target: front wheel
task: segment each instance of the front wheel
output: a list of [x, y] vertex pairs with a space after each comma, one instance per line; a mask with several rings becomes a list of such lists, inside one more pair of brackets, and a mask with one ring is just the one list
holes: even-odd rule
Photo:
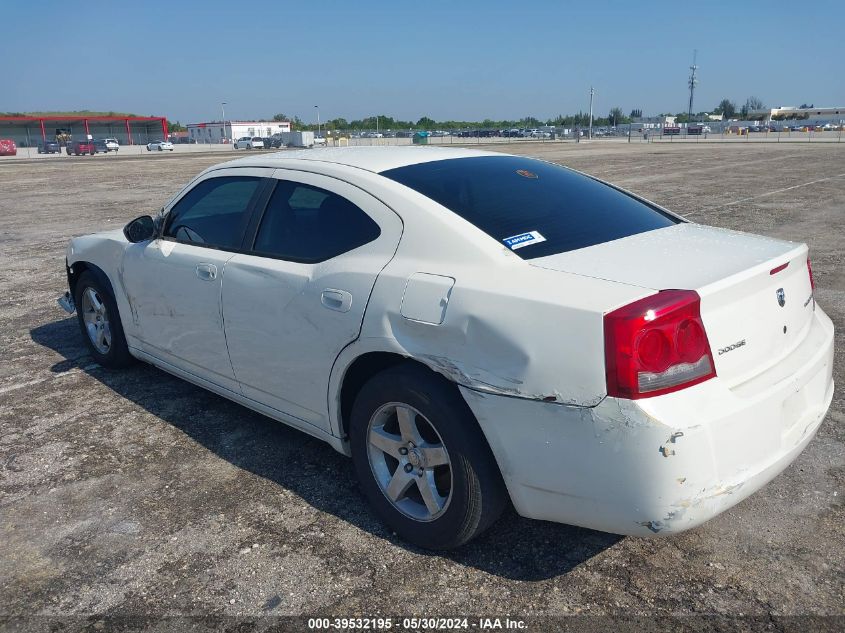
[[158, 151], [163, 151], [163, 148], [160, 146], [158, 146]]
[[455, 386], [443, 377], [419, 366], [409, 363], [378, 373], [364, 386], [355, 401], [350, 421], [350, 443], [355, 470], [363, 491], [375, 511], [388, 526], [405, 540], [427, 549], [450, 549], [465, 544], [490, 526], [499, 517], [507, 502], [507, 495], [496, 462], [472, 413]]
[[79, 277], [74, 290], [74, 302], [77, 310], [78, 322], [89, 351], [98, 363], [106, 367], [117, 368], [128, 366], [133, 362], [133, 358], [129, 353], [116, 303], [108, 286], [90, 271], [86, 271]]

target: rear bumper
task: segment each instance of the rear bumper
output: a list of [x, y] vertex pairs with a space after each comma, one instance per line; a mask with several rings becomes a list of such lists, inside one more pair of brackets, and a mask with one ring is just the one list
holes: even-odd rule
[[717, 379], [674, 393], [635, 402], [608, 397], [594, 408], [581, 408], [481, 393], [461, 387], [461, 391], [476, 416], [498, 462], [516, 510], [523, 516], [583, 526], [613, 533], [649, 536], [678, 532], [700, 525], [755, 492], [788, 466], [813, 438], [833, 398], [833, 326], [829, 318], [817, 307], [810, 336], [797, 352], [800, 363], [786, 375], [772, 371], [772, 379], [729, 389]]

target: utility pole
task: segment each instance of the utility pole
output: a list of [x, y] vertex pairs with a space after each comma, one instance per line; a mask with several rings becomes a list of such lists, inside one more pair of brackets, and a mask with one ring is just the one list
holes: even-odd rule
[[696, 76], [697, 64], [696, 66], [697, 50], [694, 50], [693, 63], [690, 68], [691, 72], [688, 82], [689, 90], [689, 100], [688, 113], [687, 130], [691, 122], [691, 118], [693, 107], [695, 86], [697, 82]]
[[223, 138], [221, 138], [221, 142], [225, 143], [225, 139], [227, 138], [226, 133], [225, 104], [226, 106], [227, 102], [221, 102], [222, 119], [223, 127], [223, 135], [222, 133]]
[[317, 132], [317, 136], [321, 138], [320, 129], [320, 116], [318, 104], [313, 107], [316, 109], [317, 121], [318, 128]]
[[590, 92], [590, 96], [589, 117], [588, 138], [591, 139], [592, 137], [593, 113], [593, 100], [594, 90], [591, 85]]

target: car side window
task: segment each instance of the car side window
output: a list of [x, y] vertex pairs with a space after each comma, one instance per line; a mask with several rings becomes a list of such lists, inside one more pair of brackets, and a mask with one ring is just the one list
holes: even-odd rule
[[321, 262], [352, 250], [376, 239], [381, 233], [377, 223], [361, 209], [344, 197], [318, 187], [287, 181], [279, 180], [268, 204], [257, 233], [253, 250], [257, 254], [307, 263]]
[[207, 179], [199, 183], [176, 203], [167, 216], [163, 236], [177, 241], [224, 249], [236, 249], [240, 247], [242, 235], [247, 219], [247, 212], [253, 199], [257, 194], [262, 179], [258, 177], [236, 176]]

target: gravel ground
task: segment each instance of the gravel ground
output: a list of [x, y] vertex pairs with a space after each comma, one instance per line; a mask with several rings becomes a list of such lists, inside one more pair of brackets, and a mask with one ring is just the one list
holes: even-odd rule
[[[507, 515], [476, 542], [443, 556], [404, 546], [373, 517], [356, 488], [350, 462], [323, 443], [143, 364], [119, 373], [102, 369], [87, 355], [74, 320], [58, 310], [54, 299], [65, 290], [64, 247], [71, 236], [119, 226], [136, 216], [153, 212], [194, 174], [232, 154], [165, 156], [102, 156], [56, 161], [7, 161], [0, 165], [0, 605], [0, 627], [46, 626], [47, 621], [100, 630], [103, 617], [221, 616], [220, 627], [267, 615], [529, 615], [752, 616], [845, 615], [845, 488], [845, 400], [840, 386], [816, 439], [791, 467], [756, 495], [698, 529], [661, 540], [629, 538]], [[495, 148], [531, 154], [595, 174], [704, 223], [807, 242], [811, 247], [817, 298], [837, 326], [836, 345], [842, 351], [845, 333], [845, 146], [836, 144], [678, 145], [546, 144]], [[843, 385], [845, 368], [841, 351], [835, 359], [834, 378]]]

